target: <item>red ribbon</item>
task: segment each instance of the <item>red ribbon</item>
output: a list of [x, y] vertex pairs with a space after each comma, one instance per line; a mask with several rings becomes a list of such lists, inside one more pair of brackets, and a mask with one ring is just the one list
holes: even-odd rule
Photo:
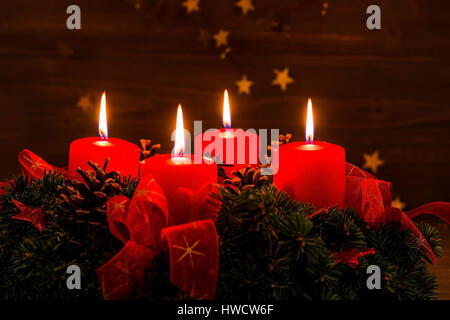
[[342, 252], [332, 253], [332, 256], [336, 259], [334, 260], [338, 263], [346, 264], [352, 268], [356, 268], [359, 264], [359, 258], [375, 254], [375, 249], [371, 248], [363, 250], [359, 250], [355, 248], [353, 248]]
[[450, 219], [450, 203], [442, 202], [436, 202], [425, 205], [405, 213], [399, 209], [392, 207], [391, 183], [377, 179], [372, 175], [361, 169], [349, 163], [346, 163], [346, 207], [352, 208], [356, 210], [364, 221], [376, 228], [388, 221], [398, 221], [404, 230], [409, 229], [417, 236], [417, 243], [421, 251], [425, 255], [434, 263], [436, 263], [436, 257], [428, 243], [411, 219], [421, 214], [428, 214], [436, 216], [449, 223]]
[[214, 186], [207, 186], [196, 192], [186, 189], [178, 189], [177, 205], [175, 210], [170, 213], [179, 221], [182, 215], [186, 223], [174, 226], [168, 226], [169, 217], [166, 198], [159, 185], [153, 177], [149, 175], [141, 180], [136, 190], [132, 201], [124, 196], [115, 196], [108, 201], [107, 208], [108, 223], [111, 233], [124, 243], [125, 247], [114, 257], [96, 271], [98, 275], [105, 299], [125, 299], [133, 297], [138, 297], [140, 293], [144, 292], [147, 281], [145, 270], [149, 269], [156, 254], [163, 250], [168, 251], [170, 262], [170, 282], [193, 299], [214, 299], [216, 290], [219, 262], [218, 239], [214, 221], [219, 208], [209, 196], [210, 192], [214, 191]]
[[413, 210], [407, 211], [406, 214], [410, 219], [414, 219], [416, 217], [420, 215], [425, 214], [433, 215], [438, 217], [442, 220], [450, 224], [450, 203], [444, 202], [433, 202], [420, 206], [420, 207]]
[[21, 168], [22, 174], [32, 179], [41, 179], [44, 177], [44, 173], [56, 172], [62, 175], [68, 179], [77, 179], [77, 177], [72, 174], [70, 174], [66, 168], [60, 168], [47, 163], [44, 159], [27, 149], [23, 149], [19, 154], [18, 158]]

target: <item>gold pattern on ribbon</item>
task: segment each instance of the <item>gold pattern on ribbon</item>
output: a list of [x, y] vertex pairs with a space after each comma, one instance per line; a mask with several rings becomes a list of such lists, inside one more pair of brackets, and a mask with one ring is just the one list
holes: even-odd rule
[[194, 250], [194, 249], [200, 242], [200, 240], [197, 240], [191, 247], [189, 244], [185, 236], [183, 236], [184, 242], [185, 240], [186, 247], [184, 247], [176, 245], [172, 245], [173, 248], [179, 249], [185, 251], [177, 261], [177, 263], [181, 262], [185, 257], [189, 256], [190, 261], [193, 269], [194, 267], [194, 262], [192, 256], [194, 254], [201, 256], [205, 256], [205, 254], [201, 252]]
[[39, 157], [37, 161], [33, 161], [33, 160], [26, 156], [24, 156], [24, 159], [28, 161], [30, 164], [32, 169], [38, 169], [43, 170], [41, 166], [40, 167], [40, 163], [41, 159]]

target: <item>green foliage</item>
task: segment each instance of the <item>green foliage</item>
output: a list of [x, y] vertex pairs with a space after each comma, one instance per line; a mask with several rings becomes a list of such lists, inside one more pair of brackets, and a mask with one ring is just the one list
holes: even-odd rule
[[[218, 197], [224, 203], [216, 225], [220, 241], [220, 268], [217, 295], [218, 299], [242, 299], [261, 300], [269, 298], [278, 299], [325, 300], [346, 299], [435, 299], [437, 284], [436, 277], [428, 272], [426, 259], [416, 246], [415, 236], [408, 231], [401, 231], [397, 223], [390, 223], [377, 230], [371, 229], [362, 221], [354, 211], [331, 209], [310, 219], [308, 215], [314, 212], [313, 208], [292, 200], [284, 193], [276, 190], [273, 184], [259, 189], [242, 191], [238, 196], [223, 189]], [[360, 259], [360, 264], [355, 269], [335, 262], [330, 254], [351, 248], [363, 249], [375, 248], [377, 254]], [[383, 273], [383, 284], [381, 290], [368, 290], [366, 283], [367, 277], [366, 268], [372, 264], [379, 265]], [[438, 256], [441, 252], [440, 237], [435, 228], [421, 223], [419, 227]]]
[[[401, 231], [397, 224], [391, 222], [377, 230], [371, 229], [353, 211], [332, 209], [327, 212], [308, 218], [314, 209], [307, 205], [293, 200], [272, 185], [257, 189], [247, 189], [238, 194], [232, 193], [222, 188], [217, 197], [223, 205], [216, 224], [220, 247], [220, 266], [217, 293], [217, 299], [246, 299], [257, 300], [280, 299], [321, 300], [357, 299], [435, 299], [437, 283], [435, 276], [428, 271], [426, 259], [416, 246], [415, 237], [408, 231]], [[65, 187], [64, 179], [56, 174], [49, 173], [41, 180], [31, 181], [22, 176], [16, 177], [0, 200], [0, 299], [54, 299], [101, 298], [101, 292], [95, 271], [119, 251], [123, 245], [107, 230], [106, 217], [101, 225], [79, 224], [67, 218], [74, 212], [57, 204], [56, 197], [58, 188]], [[150, 289], [145, 298], [154, 299], [189, 298], [169, 283], [169, 264], [166, 253], [162, 252], [155, 260], [148, 277]], [[10, 199], [15, 199], [33, 207], [43, 207], [49, 220], [44, 230], [40, 232], [29, 222], [10, 219], [19, 212]], [[374, 247], [377, 254], [360, 259], [360, 265], [355, 268], [336, 263], [331, 253], [353, 248], [364, 249]], [[71, 264], [78, 264], [82, 271], [82, 290], [68, 290], [66, 286], [66, 267]], [[383, 273], [382, 290], [368, 290], [366, 268], [372, 264], [379, 265]], [[439, 234], [434, 227], [424, 224], [417, 224], [437, 256], [442, 253]], [[137, 185], [137, 181], [127, 179], [121, 193], [131, 197]]]
[[[7, 190], [7, 194], [1, 197], [0, 202], [3, 207], [0, 214], [0, 287], [0, 299], [68, 299], [90, 297], [102, 298], [101, 292], [95, 271], [117, 253], [123, 245], [111, 235], [106, 225], [106, 217], [103, 226], [92, 226], [88, 224], [80, 224], [67, 220], [71, 209], [64, 209], [56, 203], [57, 186], [64, 187], [64, 179], [55, 173], [46, 174], [43, 179], [31, 181], [22, 176], [16, 177]], [[19, 213], [15, 205], [10, 201], [13, 198], [29, 206], [44, 208], [47, 215], [48, 221], [44, 230], [40, 232], [29, 222], [10, 218]], [[82, 290], [68, 290], [66, 284], [66, 268], [73, 263], [79, 265], [82, 271]], [[132, 180], [128, 189], [132, 189], [134, 184]]]

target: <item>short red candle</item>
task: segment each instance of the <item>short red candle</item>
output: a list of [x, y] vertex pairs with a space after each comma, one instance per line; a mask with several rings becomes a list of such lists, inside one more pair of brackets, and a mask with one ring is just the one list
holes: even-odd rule
[[123, 176], [130, 176], [134, 178], [138, 177], [140, 156], [140, 150], [138, 146], [124, 140], [115, 138], [108, 138], [107, 122], [106, 117], [106, 102], [105, 93], [102, 94], [99, 122], [99, 133], [101, 137], [84, 138], [73, 141], [70, 146], [69, 161], [69, 172], [75, 174], [78, 167], [84, 170], [93, 170], [88, 164], [89, 159], [102, 167], [108, 156], [110, 160], [107, 167], [107, 172], [112, 171], [117, 171]]
[[218, 162], [216, 163], [224, 164], [224, 169], [227, 176], [232, 177], [232, 171], [239, 170], [248, 166], [256, 166], [259, 164], [260, 140], [259, 136], [254, 132], [231, 128], [231, 117], [227, 89], [224, 93], [223, 116], [223, 123], [225, 128], [214, 130], [208, 133], [201, 134], [197, 136], [195, 142], [196, 154], [201, 151], [198, 147], [201, 145], [202, 156], [210, 156]]
[[[181, 188], [186, 188], [195, 191], [206, 185], [213, 183], [217, 183], [217, 167], [215, 163], [207, 164], [206, 162], [199, 164], [194, 164], [194, 157], [190, 155], [184, 155], [180, 157], [173, 158], [171, 154], [163, 154], [151, 157], [141, 162], [141, 177], [150, 174], [154, 177], [164, 192], [168, 203], [169, 213], [173, 210], [171, 209], [176, 206], [177, 197], [176, 192]], [[178, 224], [180, 221], [171, 221], [172, 224]]]
[[[168, 203], [169, 213], [177, 206], [177, 197], [176, 192], [181, 188], [186, 188], [195, 191], [208, 184], [217, 183], [217, 166], [214, 161], [209, 158], [202, 158], [201, 163], [195, 163], [194, 155], [183, 155], [184, 145], [184, 131], [182, 121], [182, 115], [181, 106], [179, 106], [177, 116], [177, 127], [174, 154], [166, 154], [158, 155], [148, 158], [141, 162], [140, 169], [140, 173], [141, 177], [150, 174], [154, 177], [164, 192]], [[177, 224], [183, 221], [174, 221], [171, 215], [170, 220], [171, 224]], [[180, 147], [180, 138], [183, 141]]]
[[107, 172], [113, 171], [117, 171], [123, 176], [130, 176], [134, 178], [138, 177], [139, 172], [140, 150], [138, 146], [134, 144], [118, 138], [108, 138], [108, 140], [103, 140], [101, 138], [91, 137], [74, 140], [70, 145], [69, 166], [69, 171], [74, 174], [79, 166], [82, 170], [92, 170], [87, 161], [91, 160], [102, 167], [107, 157], [111, 158], [107, 168]]
[[[278, 172], [274, 176], [274, 183], [277, 188], [283, 190], [293, 198], [299, 201], [308, 203], [318, 208], [325, 208], [337, 205], [340, 209], [345, 207], [345, 150], [340, 146], [325, 142], [312, 141], [312, 134], [308, 137], [307, 133], [307, 142], [300, 142], [283, 145], [278, 148], [279, 162]], [[312, 117], [311, 101], [307, 109], [311, 110], [311, 123]]]

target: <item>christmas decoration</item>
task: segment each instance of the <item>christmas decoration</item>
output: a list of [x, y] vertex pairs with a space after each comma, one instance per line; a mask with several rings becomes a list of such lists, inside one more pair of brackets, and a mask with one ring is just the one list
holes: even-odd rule
[[[220, 165], [225, 177], [230, 177], [233, 170], [239, 170], [248, 166], [248, 165], [255, 166], [259, 165], [259, 149], [261, 144], [261, 140], [255, 130], [244, 131], [243, 129], [238, 129], [232, 128], [231, 115], [229, 99], [227, 90], [225, 89], [223, 103], [223, 117], [222, 119], [224, 128], [220, 129], [210, 130], [202, 134], [197, 135], [195, 139], [195, 144], [202, 147], [196, 149], [195, 152], [198, 157], [212, 157]], [[217, 148], [211, 149], [210, 144], [203, 142], [211, 141], [212, 136], [216, 144], [224, 146], [223, 148]]]
[[223, 61], [231, 51], [231, 48], [230, 47], [226, 47], [224, 51], [220, 54], [220, 57]]
[[[214, 224], [210, 219], [214, 219], [217, 207], [205, 206], [208, 196], [204, 191], [212, 191], [209, 187], [200, 191], [201, 199], [188, 191], [180, 208], [196, 208], [184, 222], [187, 223], [169, 227], [168, 207], [164, 193], [153, 177], [147, 176], [141, 180], [131, 201], [122, 196], [113, 197], [108, 202], [108, 221], [112, 234], [124, 243], [126, 247], [97, 271], [102, 285], [104, 297], [109, 298], [127, 298], [134, 292], [142, 292], [145, 282], [146, 274], [142, 272], [146, 267], [150, 266], [153, 259], [163, 247], [168, 249], [170, 260], [170, 281], [186, 293], [193, 292], [200, 295], [196, 298], [209, 299], [214, 297], [218, 266], [217, 237]], [[173, 217], [179, 214], [185, 217], [185, 211], [171, 211], [171, 220], [180, 221], [180, 217]], [[133, 272], [129, 275], [132, 269], [140, 270], [140, 272]], [[127, 272], [124, 276], [124, 267]]]
[[74, 179], [66, 180], [65, 187], [58, 188], [59, 197], [55, 200], [62, 206], [74, 208], [76, 214], [69, 214], [68, 219], [78, 223], [88, 223], [92, 225], [103, 226], [106, 214], [106, 202], [109, 197], [119, 194], [123, 192], [127, 193], [126, 188], [130, 187], [135, 187], [135, 179], [122, 178], [118, 172], [114, 171], [106, 173], [106, 169], [109, 162], [109, 158], [107, 158], [102, 168], [90, 160], [88, 164], [94, 170], [84, 171], [79, 168], [77, 171], [82, 178], [83, 182]]
[[279, 140], [277, 141], [273, 141], [270, 143], [272, 144], [267, 146], [268, 151], [271, 152], [271, 151], [276, 149], [280, 146], [291, 142], [292, 136], [292, 134], [288, 134], [290, 133], [286, 134], [280, 134], [279, 136]]
[[358, 250], [354, 248], [338, 253], [332, 253], [332, 256], [335, 257], [337, 263], [342, 263], [347, 265], [353, 268], [357, 267], [359, 263], [359, 258], [375, 254], [375, 249], [372, 248], [363, 250]]
[[153, 156], [158, 153], [159, 149], [160, 151], [161, 145], [159, 144], [151, 145], [151, 139], [140, 139], [141, 149], [141, 158], [140, 156], [141, 161], [144, 160], [149, 157]]
[[276, 78], [272, 81], [272, 85], [279, 85], [282, 91], [286, 91], [287, 87], [287, 85], [294, 82], [294, 79], [289, 76], [289, 68], [285, 68], [282, 70], [275, 69], [273, 70], [276, 76]]
[[322, 5], [321, 15], [324, 16], [327, 14], [328, 6], [329, 8], [328, 2], [324, 2]]
[[91, 101], [91, 99], [89, 95], [84, 95], [79, 98], [79, 100], [76, 106], [80, 108], [84, 112], [85, 112], [89, 109], [93, 107], [93, 105]]
[[425, 214], [433, 215], [438, 217], [442, 220], [450, 224], [450, 217], [448, 213], [450, 209], [450, 204], [446, 202], [433, 202], [424, 205], [415, 209], [408, 211], [408, 216], [412, 219], [420, 215]]
[[232, 171], [232, 175], [236, 177], [232, 178], [227, 178], [223, 180], [223, 185], [228, 191], [233, 192], [237, 194], [241, 191], [247, 189], [258, 188], [268, 183], [268, 176], [261, 176], [261, 168], [248, 166], [240, 170]]
[[[390, 183], [382, 181], [353, 165], [346, 163], [347, 187], [347, 207], [355, 209], [338, 210], [334, 207], [316, 210], [310, 206], [291, 199], [258, 174], [259, 168], [247, 168], [233, 173], [237, 179], [224, 180], [223, 186], [211, 185], [196, 191], [181, 188], [177, 208], [170, 214], [178, 217], [179, 224], [170, 225], [166, 197], [156, 180], [150, 176], [142, 178], [136, 188], [136, 182], [122, 181], [121, 187], [107, 193], [108, 174], [119, 183], [121, 178], [91, 162], [92, 171], [80, 171], [86, 188], [99, 188], [107, 195], [99, 198], [107, 202], [107, 213], [98, 216], [101, 224], [77, 223], [70, 217], [79, 213], [76, 208], [60, 198], [61, 190], [73, 189], [67, 196], [74, 200], [81, 195], [81, 187], [74, 187], [71, 179], [62, 175], [63, 170], [52, 166], [31, 152], [21, 152], [33, 161], [23, 162], [25, 176], [20, 176], [2, 185], [0, 196], [2, 208], [0, 214], [0, 296], [11, 299], [25, 298], [71, 298], [102, 297], [106, 299], [266, 299], [430, 299], [435, 297], [437, 281], [427, 269], [426, 262], [435, 262], [442, 251], [438, 231], [426, 224], [415, 225], [410, 219], [422, 214], [433, 214], [450, 222], [450, 203], [432, 203], [406, 213], [391, 206]], [[83, 270], [85, 286], [80, 290], [66, 291], [64, 269], [72, 263], [79, 264]], [[376, 264], [383, 270], [383, 288], [369, 291], [365, 285], [367, 265]], [[99, 206], [92, 203], [86, 216], [94, 218]], [[290, 135], [280, 135], [280, 141], [291, 141]], [[54, 170], [41, 172], [42, 165]]]
[[[305, 141], [286, 144], [279, 146], [277, 151], [279, 160], [278, 163], [278, 172], [275, 173], [273, 179], [274, 184], [277, 188], [286, 192], [293, 198], [299, 201], [306, 202], [320, 208], [336, 205], [340, 208], [344, 208], [346, 192], [345, 187], [345, 150], [341, 146], [322, 141], [318, 141], [314, 140], [314, 127], [312, 105], [311, 99], [308, 100]], [[297, 182], [302, 180], [302, 184]]]
[[369, 169], [374, 173], [377, 173], [378, 167], [384, 164], [385, 162], [379, 158], [379, 151], [377, 150], [370, 155], [365, 153], [363, 155], [365, 162], [362, 168]]
[[168, 201], [170, 223], [179, 224], [183, 222], [184, 218], [180, 218], [173, 212], [179, 204], [179, 190], [185, 188], [197, 191], [201, 189], [203, 186], [208, 185], [217, 181], [217, 164], [210, 158], [200, 156], [198, 163], [195, 156], [190, 154], [185, 154], [185, 132], [183, 122], [183, 117], [181, 105], [179, 104], [177, 114], [174, 148], [172, 154], [163, 154], [148, 158], [140, 163], [140, 177], [152, 176], [157, 180], [163, 191]]
[[38, 179], [38, 178], [42, 178], [45, 172], [49, 173], [53, 171], [54, 172], [59, 170], [46, 162], [41, 158], [27, 149], [24, 150], [19, 153], [19, 164], [21, 165], [22, 173], [23, 175]]
[[217, 32], [217, 33], [213, 35], [214, 40], [215, 38], [216, 43], [216, 47], [218, 48], [222, 46], [227, 46], [228, 44], [228, 37], [230, 33], [231, 32], [221, 29]]
[[43, 231], [42, 230], [45, 224], [45, 213], [39, 208], [31, 208], [18, 201], [14, 199], [12, 199], [13, 204], [19, 209], [20, 213], [10, 218], [20, 220], [31, 222], [39, 231]]
[[72, 141], [70, 145], [68, 170], [70, 174], [76, 175], [77, 168], [90, 169], [87, 164], [89, 160], [99, 163], [102, 163], [107, 156], [110, 159], [109, 164], [110, 169], [118, 171], [125, 176], [137, 177], [139, 173], [140, 149], [134, 144], [122, 139], [109, 137], [108, 133], [106, 103], [106, 94], [104, 91], [101, 98], [98, 126], [99, 137], [94, 137], [82, 138]]
[[241, 80], [235, 82], [238, 87], [238, 93], [242, 94], [240, 93], [250, 94], [250, 88], [253, 84], [253, 81], [249, 81], [247, 78], [247, 75], [243, 75], [241, 79]]
[[244, 16], [247, 15], [248, 12], [251, 11], [255, 10], [255, 8], [252, 3], [252, 0], [239, 0], [236, 4], [236, 6], [241, 8], [242, 12], [242, 13]]
[[187, 0], [183, 2], [182, 1], [182, 6], [184, 6], [185, 7], [188, 14], [195, 12], [200, 10], [199, 5], [200, 0]]
[[392, 200], [392, 207], [399, 208], [397, 209], [403, 210], [405, 208], [406, 204], [402, 202], [398, 196], [396, 197]]

